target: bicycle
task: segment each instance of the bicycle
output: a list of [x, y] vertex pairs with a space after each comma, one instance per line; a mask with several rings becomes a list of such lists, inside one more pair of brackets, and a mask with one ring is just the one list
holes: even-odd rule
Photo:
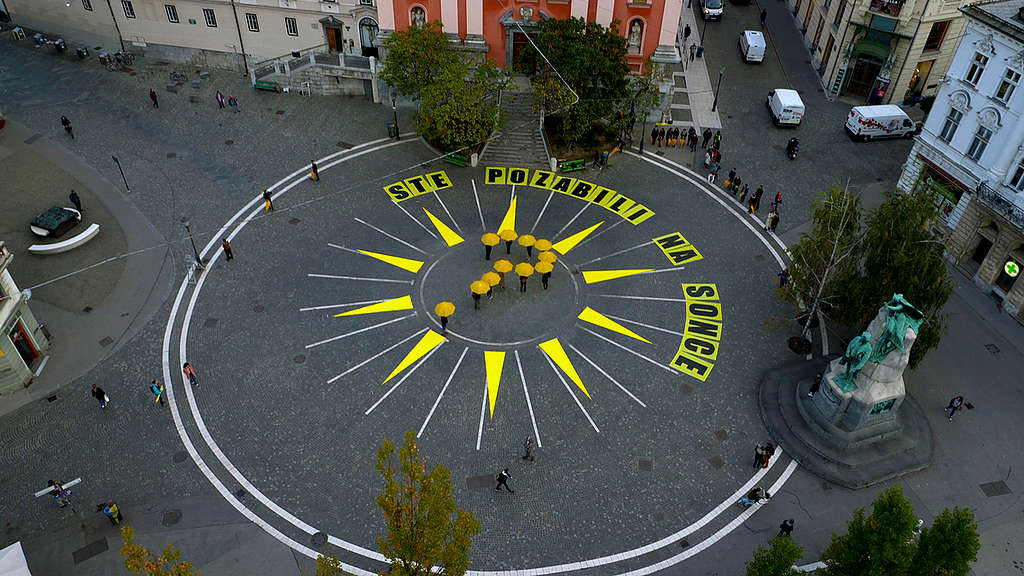
[[122, 64], [126, 66], [130, 66], [135, 63], [134, 56], [132, 53], [124, 51], [119, 51], [114, 54], [115, 59], [118, 64]]
[[184, 72], [177, 71], [173, 71], [169, 73], [169, 78], [171, 82], [181, 82], [183, 83], [188, 81], [188, 74]]

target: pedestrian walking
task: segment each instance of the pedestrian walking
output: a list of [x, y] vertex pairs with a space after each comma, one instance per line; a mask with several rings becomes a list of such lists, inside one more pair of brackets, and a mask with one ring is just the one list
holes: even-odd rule
[[823, 377], [823, 373], [819, 371], [816, 375], [815, 379], [810, 388], [807, 394], [807, 398], [812, 398], [817, 392], [820, 388]]
[[779, 288], [782, 288], [788, 283], [790, 275], [788, 268], [784, 268], [781, 272], [776, 275], [779, 279]]
[[75, 138], [72, 130], [72, 126], [70, 120], [66, 116], [62, 115], [61, 118], [61, 124], [65, 130], [68, 135], [73, 139]]
[[474, 309], [479, 309], [480, 305], [481, 295], [471, 291], [472, 297], [474, 300]]
[[118, 508], [117, 504], [113, 502], [99, 504], [97, 507], [110, 521], [112, 525], [117, 525], [122, 522], [123, 518]]
[[658, 134], [657, 145], [660, 149], [662, 147], [666, 132], [664, 128], [662, 127], [663, 128], [659, 128]]
[[742, 178], [738, 175], [733, 179], [732, 186], [732, 193], [734, 194], [739, 191], [742, 182]]
[[775, 452], [775, 446], [770, 442], [765, 444], [764, 448], [765, 452], [765, 456], [763, 460], [762, 468], [768, 468], [771, 460]]
[[154, 379], [150, 386], [151, 391], [155, 397], [154, 403], [158, 403], [162, 406], [164, 403], [163, 397], [164, 387], [157, 379]]
[[545, 290], [548, 290], [549, 280], [551, 276], [551, 272], [542, 273], [541, 279], [543, 288]]
[[70, 502], [69, 499], [71, 492], [69, 489], [65, 489], [61, 484], [51, 479], [48, 482], [48, 486], [51, 488], [50, 493], [54, 499], [58, 501], [58, 505], [60, 508], [64, 508], [68, 506]]
[[689, 48], [689, 52], [690, 56], [689, 60], [692, 62], [695, 58], [696, 48], [696, 43], [692, 43]]
[[520, 276], [520, 292], [526, 293], [527, 289], [526, 290], [527, 285], [528, 277], [526, 276]]
[[747, 508], [754, 504], [770, 499], [770, 494], [761, 487], [757, 486], [751, 490], [739, 500], [738, 499], [737, 504]]
[[691, 151], [695, 151], [698, 143], [699, 138], [695, 129], [692, 125], [689, 129], [687, 139], [689, 147]]
[[759, 186], [750, 197], [749, 205], [750, 213], [752, 214], [756, 214], [759, 208], [760, 200], [764, 192], [763, 185], [759, 185]]
[[595, 150], [592, 165], [592, 169], [597, 169], [601, 167], [601, 163], [602, 155], [600, 150]]
[[773, 201], [773, 208], [778, 208], [782, 201], [782, 194], [780, 190], [776, 195]]
[[98, 386], [94, 384], [92, 388], [91, 394], [98, 402], [101, 408], [105, 408], [108, 402], [109, 402], [109, 398], [103, 389]]
[[152, 107], [155, 108], [159, 108], [157, 94], [154, 89], [150, 88], [149, 96], [152, 102]]
[[779, 213], [777, 209], [773, 209], [771, 213], [772, 217], [770, 225], [768, 230], [774, 233], [780, 221], [780, 217]]
[[764, 29], [766, 25], [767, 13], [768, 12], [764, 9], [763, 8], [760, 14], [760, 24], [762, 29]]
[[183, 364], [183, 372], [189, 381], [193, 386], [198, 387], [198, 381], [196, 373], [193, 367], [188, 361]]
[[712, 152], [709, 148], [705, 151], [704, 164], [704, 168], [710, 168], [712, 161], [713, 157]]
[[728, 177], [725, 182], [725, 187], [727, 191], [731, 186], [736, 177], [736, 171], [735, 166], [729, 170]]
[[790, 537], [794, 527], [794, 519], [786, 519], [779, 526], [780, 530], [777, 536], [784, 537]]
[[237, 113], [239, 111], [237, 98], [231, 94], [228, 99], [228, 104], [232, 109], [233, 113]]
[[521, 458], [525, 460], [530, 460], [531, 462], [535, 460], [533, 453], [533, 446], [531, 437], [526, 437], [524, 444], [524, 454]]
[[509, 469], [507, 467], [496, 475], [496, 479], [497, 483], [495, 491], [500, 491], [501, 487], [503, 487], [511, 493], [515, 493], [509, 486], [507, 482], [510, 477]]
[[709, 183], [714, 183], [718, 172], [719, 168], [717, 163], [712, 163], [707, 179]]
[[953, 417], [957, 411], [961, 409], [964, 403], [964, 397], [959, 395], [952, 398], [949, 403], [945, 409], [948, 413], [948, 417], [949, 421], [952, 421]]
[[690, 24], [686, 24], [684, 30], [684, 40], [683, 45], [687, 45], [686, 44], [691, 33], [691, 29], [689, 25]]
[[320, 181], [317, 165], [315, 161], [311, 161], [311, 179], [314, 181]]
[[718, 130], [715, 132], [714, 139], [714, 146], [713, 146], [716, 150], [720, 149], [721, 142], [722, 138], [721, 132], [722, 131]]
[[233, 252], [231, 246], [229, 242], [226, 238], [222, 238], [222, 248], [224, 252], [227, 261], [233, 260], [234, 256], [233, 257]]
[[738, 201], [742, 204], [749, 193], [749, 187], [747, 184], [743, 184], [743, 185], [738, 198]]
[[764, 230], [768, 231], [772, 229], [775, 217], [777, 213], [772, 208], [766, 217], [764, 224]]
[[440, 316], [440, 321], [442, 332], [446, 333], [446, 330], [448, 322], [448, 317], [446, 316]]
[[753, 468], [762, 468], [766, 454], [766, 450], [765, 445], [758, 443], [755, 447], [755, 452]]
[[78, 194], [72, 189], [69, 195], [69, 199], [75, 207], [75, 208], [80, 214], [82, 211], [82, 207], [80, 198]]
[[220, 90], [216, 91], [216, 98], [219, 108], [221, 109], [225, 108], [225, 100]]
[[657, 125], [656, 125], [652, 128], [651, 137], [651, 145], [655, 144], [657, 139], [658, 129]]
[[702, 140], [701, 145], [702, 149], [708, 149], [708, 144], [712, 137], [712, 133], [710, 128], [705, 128], [702, 134]]
[[263, 197], [265, 204], [265, 208], [266, 212], [273, 211], [275, 208], [273, 204], [272, 194], [270, 192], [268, 188], [263, 191]]

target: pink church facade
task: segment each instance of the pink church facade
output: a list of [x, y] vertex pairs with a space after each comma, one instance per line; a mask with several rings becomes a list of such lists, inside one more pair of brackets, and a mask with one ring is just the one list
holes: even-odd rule
[[383, 35], [426, 22], [439, 21], [450, 40], [468, 50], [481, 52], [498, 67], [512, 69], [516, 56], [529, 45], [526, 34], [536, 33], [538, 21], [547, 18], [581, 18], [607, 27], [616, 22], [618, 33], [627, 39], [629, 64], [634, 72], [641, 72], [647, 58], [660, 63], [679, 62], [679, 55], [676, 43], [683, 0], [377, 0], [379, 24]]

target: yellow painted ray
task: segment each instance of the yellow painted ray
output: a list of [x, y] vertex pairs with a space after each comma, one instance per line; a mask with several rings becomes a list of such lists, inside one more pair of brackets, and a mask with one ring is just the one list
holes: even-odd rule
[[444, 223], [424, 207], [423, 210], [431, 221], [449, 247], [456, 245], [464, 241], [462, 237]]
[[417, 273], [424, 263], [421, 261], [409, 259], [391, 255], [361, 250], [356, 250], [360, 253], [371, 257], [408, 271], [413, 273]]
[[634, 275], [653, 271], [653, 269], [622, 269], [618, 270], [607, 270], [583, 271], [584, 280], [588, 284], [592, 284]]
[[560, 241], [556, 243], [552, 246], [552, 249], [564, 255], [574, 248], [578, 244], [582, 241], [595, 230], [602, 225], [604, 221], [602, 221], [586, 229]]
[[349, 311], [334, 315], [334, 317], [339, 317], [378, 313], [385, 312], [407, 310], [413, 309], [413, 304], [411, 299], [411, 295], [401, 297], [354, 309]]
[[490, 415], [492, 419], [497, 397], [503, 365], [506, 353], [502, 351], [485, 351], [484, 354], [485, 359], [486, 377]]
[[504, 230], [515, 230], [516, 220], [516, 216], [517, 196], [513, 196], [506, 214], [498, 228], [498, 233]]
[[601, 327], [614, 332], [651, 344], [651, 342], [641, 336], [602, 314], [594, 310], [588, 306], [579, 314], [578, 319]]
[[430, 329], [395, 368], [383, 383], [387, 383], [388, 381], [428, 353], [446, 340], [444, 336]]
[[558, 339], [556, 338], [539, 344], [539, 346], [547, 355], [576, 385], [590, 399], [590, 395], [580, 378]]

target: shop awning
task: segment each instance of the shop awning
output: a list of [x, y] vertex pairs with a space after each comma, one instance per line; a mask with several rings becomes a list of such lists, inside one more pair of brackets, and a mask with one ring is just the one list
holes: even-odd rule
[[850, 21], [849, 24], [868, 31], [869, 35], [879, 34], [877, 35], [893, 36], [899, 38], [912, 40], [913, 36], [906, 35], [868, 24], [864, 24], [852, 21]]

